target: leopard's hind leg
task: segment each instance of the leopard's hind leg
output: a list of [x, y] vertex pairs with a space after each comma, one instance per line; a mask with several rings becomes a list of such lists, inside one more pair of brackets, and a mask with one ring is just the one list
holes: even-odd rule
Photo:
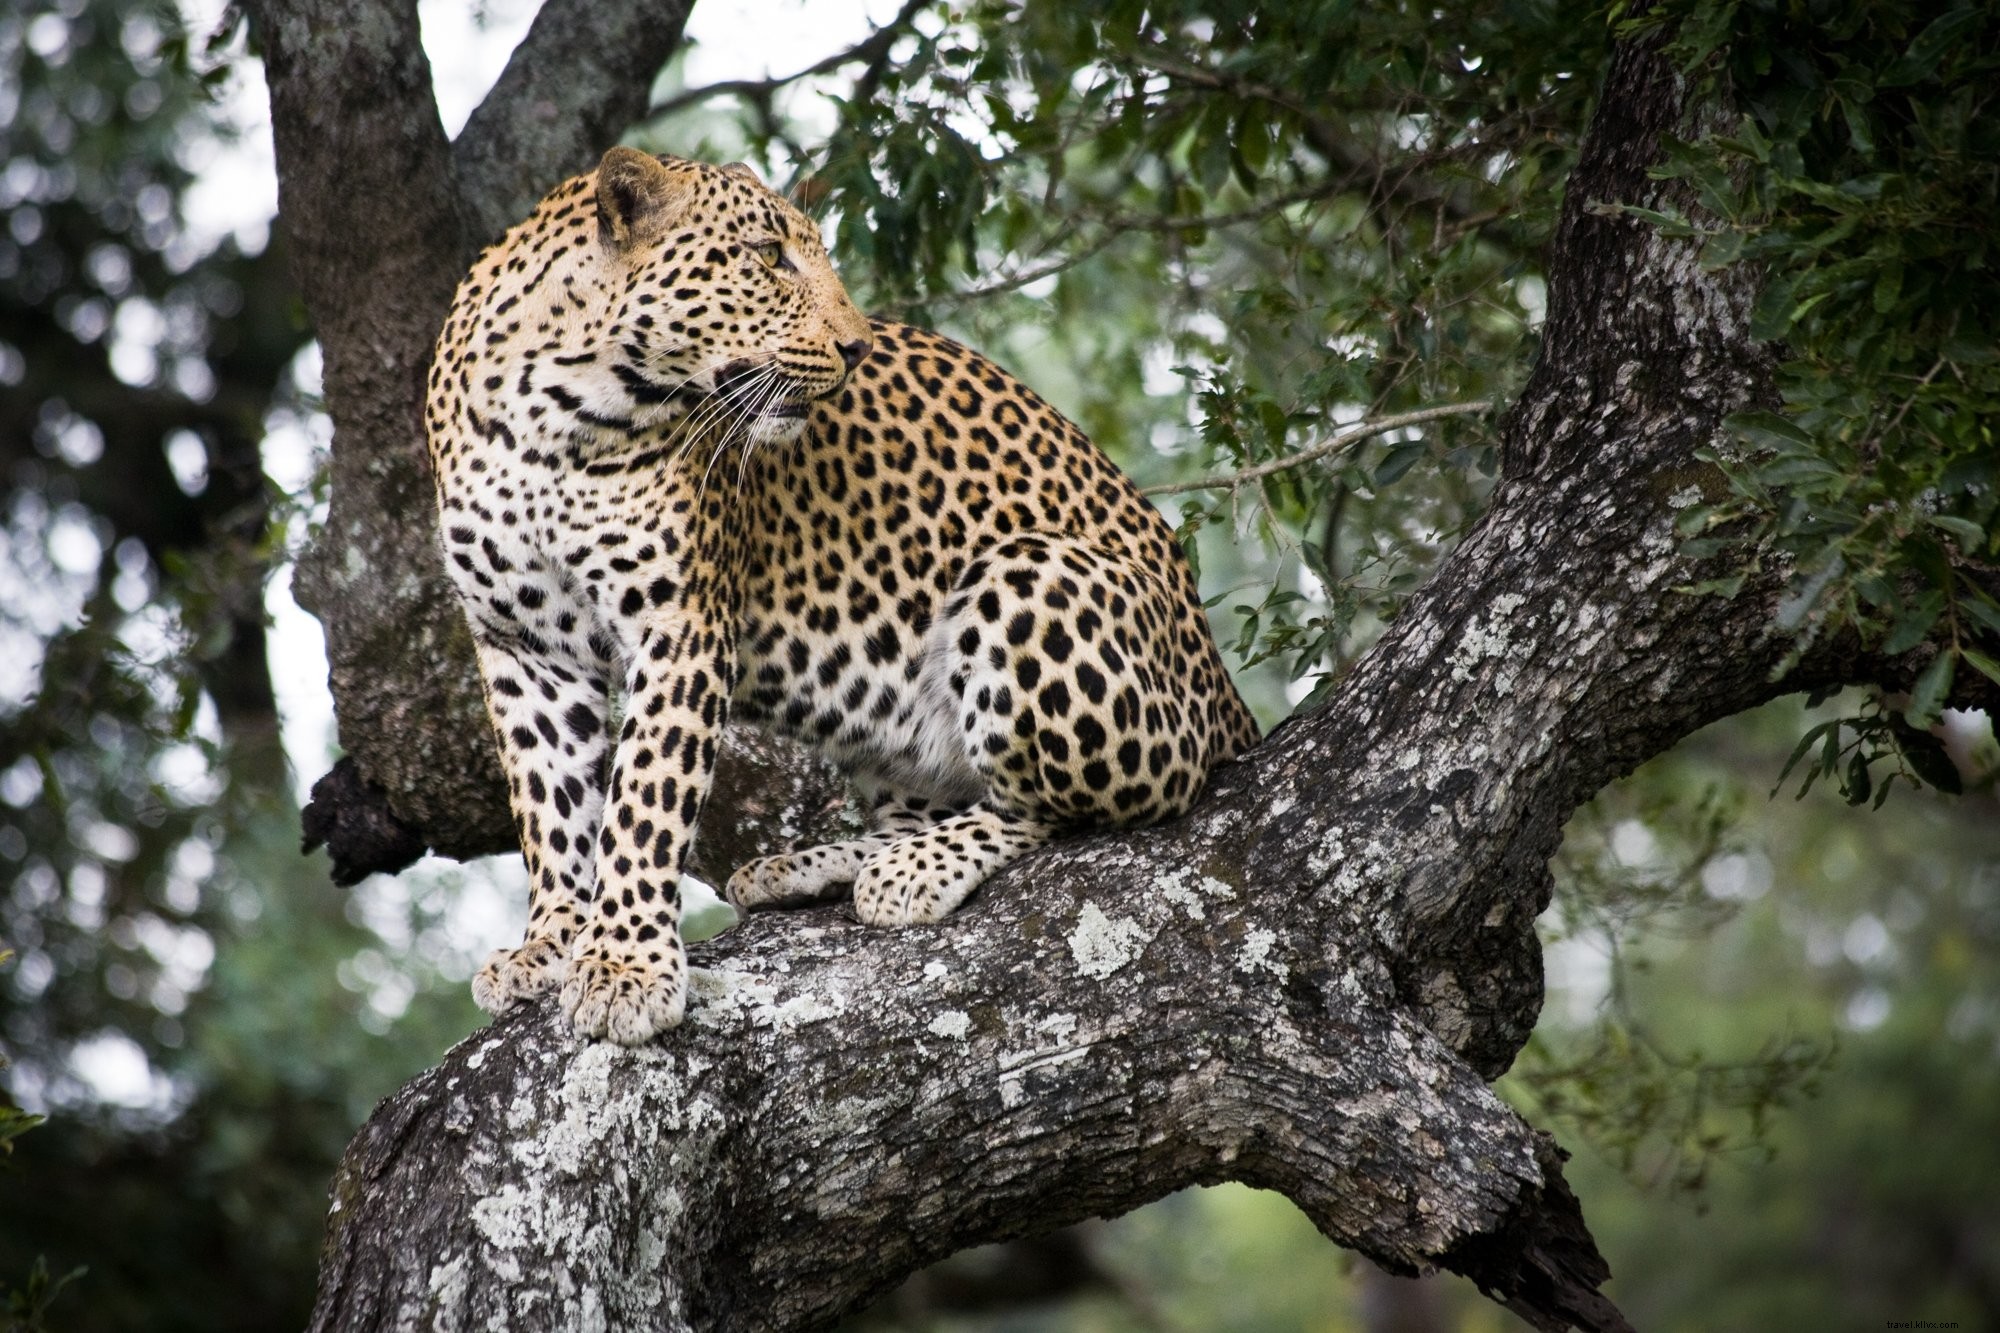
[[892, 841], [869, 857], [854, 880], [855, 912], [866, 925], [895, 926], [936, 922], [957, 908], [992, 872], [1054, 836], [1056, 829], [1052, 824], [982, 807], [931, 825], [920, 832]]
[[855, 909], [864, 922], [886, 926], [936, 921], [957, 907], [992, 873], [1067, 827], [1137, 827], [1184, 811], [1200, 789], [1209, 752], [1203, 693], [1218, 688], [1190, 663], [1181, 606], [1172, 587], [1131, 557], [1075, 538], [1029, 533], [1001, 541], [970, 566], [931, 634], [925, 695], [943, 709], [963, 755], [987, 788], [977, 807], [872, 853], [855, 878]]
[[741, 912], [798, 907], [841, 898], [871, 857], [894, 843], [959, 813], [959, 807], [938, 803], [886, 785], [878, 787], [870, 798], [870, 832], [864, 836], [754, 859], [734, 871], [725, 889], [726, 900]]

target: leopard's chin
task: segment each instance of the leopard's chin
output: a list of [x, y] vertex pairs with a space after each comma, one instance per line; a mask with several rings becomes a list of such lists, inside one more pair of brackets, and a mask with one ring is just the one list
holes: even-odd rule
[[800, 438], [805, 432], [808, 422], [806, 405], [802, 403], [792, 404], [780, 404], [761, 413], [751, 422], [747, 433], [752, 444], [789, 444]]

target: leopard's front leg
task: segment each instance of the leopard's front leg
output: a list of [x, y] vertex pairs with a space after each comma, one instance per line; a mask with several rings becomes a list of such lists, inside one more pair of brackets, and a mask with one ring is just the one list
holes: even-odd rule
[[578, 1034], [636, 1046], [680, 1022], [686, 1001], [686, 959], [679, 933], [680, 903], [678, 882], [710, 783], [737, 665], [727, 618], [681, 608], [647, 618], [637, 634], [628, 684], [628, 700], [596, 851], [597, 892], [573, 948], [569, 973], [561, 994], [562, 1006]]
[[[471, 616], [481, 672], [530, 886], [530, 919], [520, 946], [495, 951], [473, 980], [473, 994], [480, 1007], [493, 1014], [554, 991], [562, 982], [594, 888], [594, 849], [603, 804], [610, 664], [579, 640], [574, 652], [557, 652], [545, 642], [528, 649], [516, 621], [479, 608]], [[540, 602], [555, 598], [560, 590], [541, 570], [532, 567], [521, 571], [510, 588]]]

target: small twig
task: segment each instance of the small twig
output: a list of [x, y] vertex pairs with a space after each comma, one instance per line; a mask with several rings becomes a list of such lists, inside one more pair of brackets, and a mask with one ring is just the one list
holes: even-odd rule
[[1259, 220], [1297, 204], [1317, 201], [1342, 191], [1347, 185], [1346, 180], [1323, 180], [1263, 200], [1249, 207], [1228, 213], [1151, 216], [1143, 214], [1121, 213], [1106, 214], [1097, 219], [1101, 224], [1118, 232], [1179, 232], [1196, 229], [1226, 227]]
[[1948, 363], [1946, 358], [1941, 356], [1918, 381], [1910, 394], [1903, 399], [1893, 418], [1878, 432], [1873, 433], [1860, 447], [1858, 452], [1872, 459], [1878, 457], [1882, 446], [1900, 425], [1922, 392]]
[[959, 304], [978, 300], [1016, 290], [1048, 277], [1055, 276], [1098, 254], [1123, 233], [1109, 232], [1051, 261], [1018, 271], [1007, 277], [974, 287], [938, 294], [924, 299], [926, 304]]
[[1271, 475], [1305, 465], [1384, 432], [1447, 417], [1475, 414], [1490, 411], [1495, 405], [1490, 399], [1464, 403], [1440, 405], [1355, 423], [1341, 430], [1324, 443], [1302, 452], [1232, 473], [1215, 475], [1192, 481], [1163, 484], [1142, 488], [1142, 494], [1148, 496], [1167, 495], [1199, 490], [1226, 489], [1233, 493], [1245, 485]]
[[728, 80], [684, 91], [650, 108], [647, 114], [647, 121], [655, 122], [687, 107], [721, 96], [735, 95], [754, 100], [766, 99], [779, 90], [807, 78], [829, 73], [854, 62], [867, 62], [872, 77], [878, 80], [889, 50], [910, 22], [932, 0], [905, 0], [903, 6], [890, 21], [853, 46], [829, 56], [791, 75], [757, 80]]
[[[1106, 229], [1082, 245], [1057, 258], [985, 284], [956, 291], [935, 294], [921, 299], [921, 304], [961, 304], [1009, 292], [1064, 272], [1101, 252], [1123, 236], [1133, 233], [1176, 233], [1192, 229], [1228, 227], [1259, 220], [1297, 204], [1323, 198], [1344, 188], [1344, 182], [1322, 182], [1267, 199], [1252, 207], [1228, 213], [1172, 215], [1157, 217], [1135, 214], [1108, 214], [1086, 219]], [[903, 306], [920, 304], [912, 300]]]

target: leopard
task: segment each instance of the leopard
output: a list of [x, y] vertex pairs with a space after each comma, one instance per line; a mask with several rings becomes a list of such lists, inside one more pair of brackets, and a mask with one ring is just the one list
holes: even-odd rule
[[1143, 827], [1185, 813], [1215, 770], [1257, 741], [1259, 729], [1225, 668], [1186, 558], [1169, 523], [1079, 428], [995, 363], [942, 335], [859, 312], [834, 271], [817, 224], [740, 162], [722, 166], [617, 146], [552, 192], [478, 259], [457, 289], [428, 373], [425, 420], [444, 563], [469, 629], [530, 888], [523, 942], [493, 952], [472, 983], [477, 1004], [494, 1014], [553, 995], [577, 1037], [638, 1046], [681, 1023], [690, 990], [679, 886], [728, 723], [751, 723], [820, 751], [849, 777], [868, 821], [854, 838], [753, 860], [728, 878], [724, 896], [742, 912], [842, 901], [869, 927], [938, 923], [1001, 867], [1071, 831]]

